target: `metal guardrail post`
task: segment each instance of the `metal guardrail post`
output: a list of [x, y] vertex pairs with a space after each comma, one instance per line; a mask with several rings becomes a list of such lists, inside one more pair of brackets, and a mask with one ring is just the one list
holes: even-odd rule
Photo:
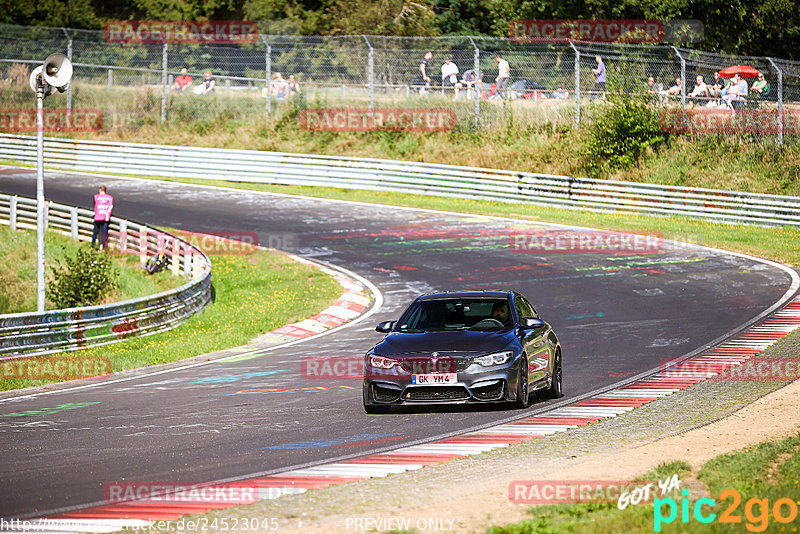
[[474, 112], [474, 121], [476, 130], [480, 129], [480, 112], [481, 90], [478, 88], [480, 83], [482, 89], [482, 79], [480, 79], [480, 50], [471, 36], [467, 36], [471, 43], [474, 49], [473, 68], [475, 72], [475, 80], [473, 86], [473, 91], [475, 103]]
[[147, 261], [147, 229], [139, 226], [139, 240], [140, 262], [141, 264], [145, 265]]
[[17, 230], [17, 211], [18, 197], [15, 195], [10, 198], [9, 222], [10, 230]]
[[109, 68], [108, 70], [107, 81], [107, 89], [111, 90], [113, 86], [113, 69]]
[[[71, 118], [72, 110], [72, 83], [67, 84], [67, 102], [66, 107], [68, 120], [72, 119]], [[72, 39], [68, 33], [65, 28], [61, 28], [64, 33], [66, 37], [68, 42], [67, 47], [67, 57], [71, 63], [73, 59], [73, 43]]]
[[687, 84], [686, 75], [686, 63], [684, 58], [680, 52], [676, 47], [671, 45], [671, 47], [679, 59], [681, 64], [681, 106], [684, 110], [686, 106], [686, 88]]
[[372, 46], [366, 35], [362, 35], [363, 38], [367, 45], [369, 49], [368, 62], [368, 76], [369, 98], [369, 109], [371, 115], [374, 109], [374, 51]]
[[190, 248], [186, 247], [184, 251], [183, 261], [183, 265], [184, 275], [189, 276], [192, 272], [192, 260], [193, 254]]
[[265, 57], [265, 70], [266, 92], [265, 117], [266, 121], [269, 121], [271, 110], [271, 47], [264, 35], [259, 35], [266, 48]]
[[71, 236], [74, 241], [77, 241], [79, 237], [78, 218], [78, 211], [77, 207], [70, 207], [70, 224]]
[[167, 81], [168, 49], [168, 44], [164, 42], [162, 54], [162, 89], [161, 112], [161, 123], [166, 122], [166, 116], [167, 94], [168, 88]]
[[574, 68], [575, 82], [575, 107], [576, 111], [575, 124], [575, 128], [579, 127], [581, 110], [580, 103], [580, 52], [571, 40], [569, 43], [575, 54], [575, 64]]
[[174, 276], [178, 276], [180, 273], [180, 243], [177, 239], [173, 237], [172, 240], [171, 268], [171, 269]]
[[119, 240], [120, 252], [123, 254], [127, 252], [127, 227], [128, 221], [123, 219], [119, 224]]
[[776, 71], [778, 75], [777, 103], [778, 119], [778, 145], [783, 146], [784, 117], [783, 108], [783, 72], [773, 60], [772, 58], [768, 57], [766, 58]]
[[192, 256], [192, 277], [194, 281], [200, 278], [201, 274], [200, 257], [196, 254]]

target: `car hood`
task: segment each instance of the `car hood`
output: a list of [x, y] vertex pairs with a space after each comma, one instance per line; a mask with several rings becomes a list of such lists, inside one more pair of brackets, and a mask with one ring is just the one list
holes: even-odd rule
[[412, 333], [393, 332], [387, 335], [385, 339], [376, 345], [375, 353], [382, 356], [388, 356], [437, 352], [454, 352], [485, 353], [506, 350], [514, 336], [512, 331], [464, 331], [451, 331]]

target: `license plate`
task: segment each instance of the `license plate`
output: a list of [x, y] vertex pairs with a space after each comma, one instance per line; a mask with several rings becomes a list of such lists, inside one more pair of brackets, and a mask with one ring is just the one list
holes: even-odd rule
[[436, 374], [418, 374], [412, 375], [412, 384], [421, 385], [449, 385], [457, 382], [457, 377], [456, 373], [438, 373]]

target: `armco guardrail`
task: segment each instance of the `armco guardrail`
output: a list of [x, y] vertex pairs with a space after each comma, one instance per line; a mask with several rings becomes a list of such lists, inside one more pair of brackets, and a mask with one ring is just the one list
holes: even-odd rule
[[[800, 198], [785, 196], [580, 178], [524, 172], [364, 158], [352, 158], [257, 151], [57, 139], [49, 138], [45, 144], [45, 161], [47, 165], [75, 170], [112, 172], [139, 175], [177, 177], [390, 191], [465, 198], [528, 203], [556, 207], [697, 217], [715, 221], [800, 226]], [[0, 158], [35, 163], [35, 138], [31, 136], [0, 134]]]
[[[210, 300], [211, 262], [203, 251], [179, 237], [133, 221], [112, 217], [109, 232], [109, 247], [120, 253], [138, 254], [144, 262], [148, 256], [161, 252], [167, 253], [171, 273], [188, 277], [190, 281], [176, 289], [145, 297], [106, 305], [48, 311], [0, 315], [0, 360], [26, 356], [33, 356], [115, 342], [131, 336], [144, 335], [173, 328], [204, 308]], [[90, 240], [93, 226], [93, 212], [87, 209], [47, 202], [46, 226], [50, 229], [71, 235], [74, 240]], [[0, 194], [0, 222], [9, 225], [12, 229], [25, 228], [36, 229], [36, 199]]]

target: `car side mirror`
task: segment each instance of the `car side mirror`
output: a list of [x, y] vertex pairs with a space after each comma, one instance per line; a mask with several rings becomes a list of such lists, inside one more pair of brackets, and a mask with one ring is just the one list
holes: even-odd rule
[[545, 322], [541, 319], [532, 317], [526, 317], [521, 319], [521, 326], [526, 329], [531, 329], [540, 328], [545, 326]]
[[385, 321], [380, 323], [376, 326], [376, 331], [382, 333], [390, 333], [394, 325], [395, 321]]

